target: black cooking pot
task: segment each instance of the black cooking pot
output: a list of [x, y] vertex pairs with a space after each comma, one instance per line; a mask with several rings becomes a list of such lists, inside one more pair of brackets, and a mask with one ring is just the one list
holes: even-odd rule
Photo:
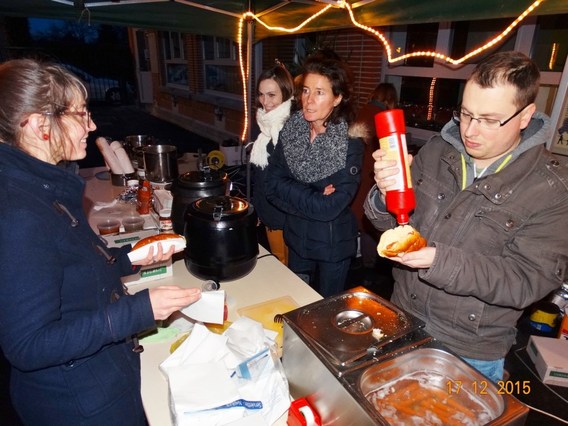
[[237, 279], [249, 273], [255, 267], [258, 254], [257, 225], [257, 216], [253, 206], [243, 199], [229, 196], [212, 196], [196, 200], [188, 206], [185, 218], [186, 222], [184, 235], [187, 241], [185, 252], [185, 264], [190, 273], [202, 279], [211, 279], [217, 281], [228, 281]]
[[226, 173], [207, 168], [201, 171], [194, 171], [182, 174], [172, 183], [171, 191], [173, 196], [171, 217], [172, 219], [173, 229], [175, 233], [183, 235], [185, 226], [185, 218], [187, 207], [196, 200], [204, 197], [226, 195], [229, 181], [228, 177]]

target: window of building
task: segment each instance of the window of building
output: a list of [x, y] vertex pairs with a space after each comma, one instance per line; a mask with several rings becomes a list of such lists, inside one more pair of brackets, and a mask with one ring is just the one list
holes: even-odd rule
[[183, 40], [183, 34], [178, 32], [160, 32], [160, 36], [164, 71], [163, 75], [165, 80], [164, 83], [166, 86], [178, 88], [188, 89], [188, 75], [187, 64]]
[[[451, 48], [451, 57], [457, 59], [462, 57], [471, 51], [483, 45], [507, 28], [511, 23], [511, 19], [494, 19], [490, 20], [470, 21], [461, 21], [453, 23], [453, 40]], [[493, 48], [487, 50], [481, 54], [470, 58], [463, 63], [469, 64], [478, 62], [490, 55], [497, 52], [515, 50], [516, 29], [507, 36], [506, 40], [499, 43]]]
[[[432, 51], [436, 50], [436, 43], [438, 35], [438, 23], [429, 23], [425, 24], [415, 24], [407, 26], [405, 49], [406, 54], [414, 52], [427, 51]], [[405, 66], [422, 67], [432, 67], [434, 62], [433, 58], [429, 57], [410, 57], [405, 60]]]
[[399, 103], [401, 108], [405, 111], [405, 118], [407, 127], [415, 127], [433, 131], [440, 131], [443, 126], [451, 119], [453, 110], [460, 104], [460, 96], [464, 83], [462, 80], [438, 78], [434, 77], [402, 77]]
[[243, 91], [240, 71], [238, 61], [238, 47], [237, 43], [231, 40], [223, 38], [210, 36], [204, 36], [202, 40], [205, 84], [204, 85], [206, 94], [207, 93], [232, 97], [241, 96]]
[[[453, 68], [436, 61], [430, 66], [416, 66], [408, 61], [403, 65], [388, 65], [384, 67], [387, 81], [393, 83], [398, 90], [401, 106], [405, 112], [406, 123], [420, 139], [427, 140], [434, 131], [439, 131], [451, 118], [451, 111], [460, 104], [465, 81], [472, 70], [472, 66], [489, 55], [499, 51], [517, 50], [530, 54], [541, 70], [541, 88], [536, 102], [538, 110], [550, 115], [552, 111], [568, 51], [568, 45], [564, 42], [568, 37], [568, 14], [531, 17], [526, 19], [503, 40], [494, 47], [470, 58], [466, 63], [468, 65]], [[498, 35], [511, 24], [512, 19], [495, 19], [467, 22], [443, 22], [438, 25], [435, 50], [447, 54], [457, 59], [485, 44]], [[431, 28], [410, 25], [390, 27], [389, 37], [393, 43], [394, 50], [400, 55], [414, 50], [413, 46], [427, 50], [432, 49], [432, 41], [427, 41], [434, 32]], [[416, 35], [423, 31], [424, 41]]]
[[535, 39], [532, 49], [531, 54], [532, 59], [536, 62], [541, 71], [562, 72], [568, 53], [568, 43], [565, 41], [568, 40], [568, 14], [556, 15], [539, 16], [538, 18]]

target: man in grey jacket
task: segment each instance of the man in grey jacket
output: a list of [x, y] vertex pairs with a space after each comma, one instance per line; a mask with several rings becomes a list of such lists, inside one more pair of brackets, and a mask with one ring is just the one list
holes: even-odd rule
[[[528, 57], [518, 52], [503, 52], [492, 55], [477, 65], [465, 85], [461, 107], [454, 114], [454, 119], [423, 147], [412, 163], [412, 177], [417, 201], [410, 222], [428, 241], [428, 247], [392, 258], [397, 263], [393, 269], [395, 284], [392, 301], [426, 322], [426, 330], [493, 381], [502, 380], [504, 358], [515, 340], [516, 324], [524, 309], [559, 287], [568, 277], [568, 164], [566, 157], [552, 155], [545, 147], [550, 128], [548, 117], [536, 111], [535, 103], [540, 77], [539, 69]], [[383, 230], [397, 226], [394, 218], [386, 210], [383, 197], [397, 171], [397, 162], [383, 159], [385, 153], [380, 149], [373, 154], [376, 186], [371, 190], [365, 204], [366, 214], [377, 229]]]

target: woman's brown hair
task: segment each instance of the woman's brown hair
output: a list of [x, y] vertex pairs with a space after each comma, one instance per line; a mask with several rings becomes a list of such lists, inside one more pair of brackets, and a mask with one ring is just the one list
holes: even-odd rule
[[17, 59], [8, 61], [0, 65], [0, 142], [11, 145], [23, 151], [28, 153], [23, 138], [22, 126], [31, 114], [43, 114], [50, 123], [50, 138], [46, 142], [50, 153], [53, 158], [61, 158], [65, 149], [65, 141], [68, 137], [67, 131], [62, 121], [63, 113], [79, 98], [87, 99], [87, 93], [85, 87], [79, 79], [61, 65], [30, 59]]

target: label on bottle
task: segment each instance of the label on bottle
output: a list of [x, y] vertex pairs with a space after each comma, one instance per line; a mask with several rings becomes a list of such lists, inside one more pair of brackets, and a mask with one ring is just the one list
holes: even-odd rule
[[163, 233], [172, 233], [173, 231], [173, 225], [172, 221], [170, 217], [159, 217], [159, 222], [160, 232]]
[[412, 188], [412, 184], [410, 172], [410, 167], [407, 160], [408, 156], [406, 138], [404, 134], [393, 134], [379, 139], [380, 148], [386, 152], [384, 159], [396, 161], [399, 166], [399, 172], [390, 178], [395, 179], [395, 184], [389, 187], [389, 191], [392, 190], [402, 191], [409, 188]]

